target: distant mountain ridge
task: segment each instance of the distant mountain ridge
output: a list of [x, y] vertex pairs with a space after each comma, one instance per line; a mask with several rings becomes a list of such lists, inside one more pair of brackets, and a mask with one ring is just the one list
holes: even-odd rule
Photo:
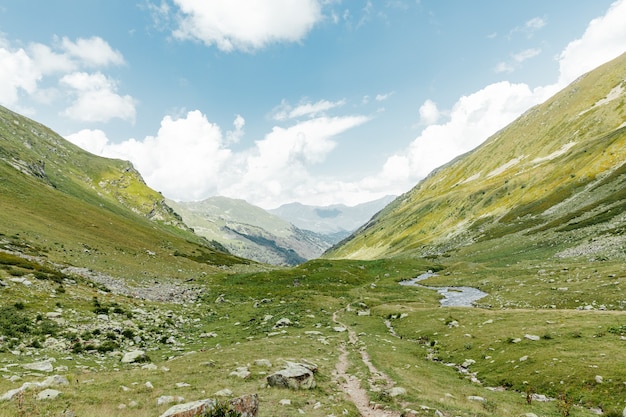
[[342, 238], [346, 236], [368, 221], [374, 214], [382, 209], [396, 197], [393, 196], [385, 196], [385, 197], [372, 201], [352, 206], [347, 206], [342, 204], [338, 204], [326, 206], [314, 206], [301, 204], [296, 202], [283, 205], [275, 209], [267, 210], [270, 212], [290, 222], [299, 228], [304, 229], [323, 234], [336, 234]]
[[560, 257], [581, 256], [592, 258], [623, 258], [626, 233], [626, 53], [581, 77], [546, 102], [533, 108], [472, 151], [435, 170], [410, 191], [399, 197], [347, 239], [328, 251], [326, 257], [369, 259], [400, 255], [423, 256], [441, 256], [459, 251], [474, 252], [488, 243], [500, 247], [511, 245], [522, 251], [543, 250]]
[[180, 202], [168, 201], [168, 205], [172, 206], [182, 217], [185, 223], [198, 234], [213, 242], [217, 242], [231, 253], [260, 262], [278, 265], [295, 265], [317, 257], [338, 241], [323, 235], [300, 229], [285, 220], [243, 200], [216, 196], [197, 202]]

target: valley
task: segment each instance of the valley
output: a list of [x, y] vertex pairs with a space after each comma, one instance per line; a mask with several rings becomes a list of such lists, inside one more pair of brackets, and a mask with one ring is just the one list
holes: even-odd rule
[[[471, 152], [442, 167], [384, 208], [354, 233], [314, 259], [291, 266], [271, 264], [230, 254], [221, 242], [197, 234], [159, 193], [149, 188], [128, 162], [98, 158], [69, 143], [42, 125], [2, 107], [0, 122], [0, 416], [160, 416], [175, 404], [210, 398], [223, 400], [257, 393], [261, 416], [623, 416], [626, 408], [626, 371], [623, 366], [626, 343], [625, 197], [626, 113], [624, 103], [625, 55], [587, 74], [542, 105], [537, 106]], [[275, 387], [267, 378], [292, 363], [300, 364], [316, 381], [298, 389]], [[471, 287], [487, 293], [469, 306], [442, 306], [439, 287]], [[399, 284], [430, 271], [435, 272], [416, 287]]]

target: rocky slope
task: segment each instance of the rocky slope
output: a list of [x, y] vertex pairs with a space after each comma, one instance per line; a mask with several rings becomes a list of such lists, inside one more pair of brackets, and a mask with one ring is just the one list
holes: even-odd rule
[[445, 255], [477, 243], [490, 242], [500, 247], [508, 241], [524, 248], [543, 248], [545, 253], [560, 257], [583, 256], [591, 258], [622, 258], [624, 254], [626, 213], [626, 59], [626, 54], [585, 75], [544, 103], [533, 108], [471, 152], [436, 170], [409, 192], [399, 197], [350, 237], [327, 253], [327, 257], [368, 259], [403, 254], [430, 256]]

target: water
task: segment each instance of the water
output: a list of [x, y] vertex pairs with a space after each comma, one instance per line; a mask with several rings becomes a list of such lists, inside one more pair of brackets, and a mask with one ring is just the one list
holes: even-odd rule
[[443, 307], [473, 307], [474, 302], [488, 295], [488, 294], [475, 288], [469, 287], [457, 287], [453, 286], [449, 287], [435, 287], [418, 284], [418, 282], [437, 275], [431, 272], [427, 272], [409, 280], [401, 281], [399, 285], [412, 286], [416, 286], [429, 289], [434, 290], [441, 294], [444, 298], [440, 302]]

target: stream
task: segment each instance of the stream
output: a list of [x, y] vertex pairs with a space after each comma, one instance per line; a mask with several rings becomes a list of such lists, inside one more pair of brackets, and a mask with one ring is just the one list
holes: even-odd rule
[[410, 286], [416, 286], [437, 291], [439, 293], [444, 297], [440, 302], [443, 307], [473, 307], [474, 302], [488, 295], [488, 294], [475, 288], [469, 287], [458, 287], [454, 286], [444, 287], [436, 287], [421, 285], [418, 282], [437, 275], [429, 271], [429, 272], [422, 274], [415, 278], [408, 280], [401, 281], [399, 285]]

